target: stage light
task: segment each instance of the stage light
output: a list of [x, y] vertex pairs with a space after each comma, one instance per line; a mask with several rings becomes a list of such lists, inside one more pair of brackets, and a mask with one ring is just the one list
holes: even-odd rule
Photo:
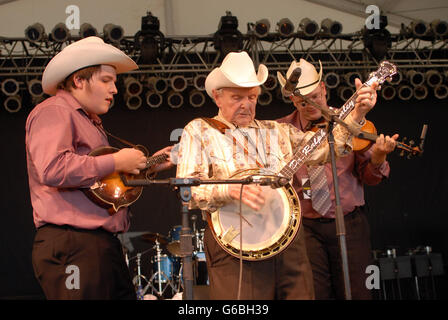
[[146, 93], [146, 103], [152, 108], [157, 108], [162, 104], [163, 100], [163, 98], [161, 94], [157, 92], [151, 90]]
[[302, 31], [305, 36], [312, 37], [316, 35], [319, 31], [319, 25], [315, 21], [308, 18], [304, 18], [300, 21], [298, 31]]
[[321, 30], [322, 34], [327, 35], [334, 36], [339, 35], [342, 31], [342, 25], [340, 22], [334, 21], [328, 18], [325, 19], [321, 21]]
[[384, 85], [381, 91], [381, 96], [386, 100], [392, 100], [394, 99], [396, 95], [396, 91], [395, 87], [394, 87], [390, 85]]
[[414, 87], [419, 86], [423, 84], [425, 80], [425, 77], [423, 73], [415, 70], [409, 70], [406, 74], [410, 82]]
[[143, 89], [143, 87], [141, 83], [136, 79], [132, 77], [128, 77], [124, 79], [125, 92], [130, 96], [136, 96], [141, 94]]
[[277, 30], [282, 36], [287, 37], [293, 34], [294, 32], [294, 25], [289, 18], [282, 18], [277, 24]]
[[441, 84], [443, 80], [443, 78], [441, 74], [436, 70], [429, 70], [425, 72], [425, 76], [426, 82], [430, 87], [436, 87], [436, 86]]
[[327, 88], [328, 87], [329, 89], [336, 88], [337, 88], [340, 82], [340, 78], [339, 75], [334, 72], [328, 72], [324, 74], [323, 80]]
[[204, 75], [200, 74], [201, 75], [196, 75], [193, 79], [193, 84], [196, 89], [200, 91], [204, 91], [205, 89], [205, 81], [207, 77], [208, 76]]
[[191, 106], [196, 107], [202, 107], [205, 103], [206, 98], [203, 92], [196, 89], [193, 89], [189, 94], [189, 102]]
[[391, 78], [389, 82], [392, 85], [396, 85], [400, 84], [403, 79], [403, 75], [401, 71], [399, 70], [397, 70], [397, 71]]
[[383, 15], [380, 15], [379, 29], [374, 28], [370, 29], [365, 26], [362, 33], [363, 35], [363, 39], [364, 47], [369, 50], [369, 51], [375, 59], [380, 60], [384, 58], [388, 51], [391, 47], [392, 43], [391, 36], [390, 32], [386, 29], [388, 22], [387, 17]]
[[262, 38], [268, 35], [270, 28], [270, 23], [268, 19], [263, 19], [256, 21], [254, 28], [254, 32], [257, 37]]
[[437, 86], [434, 88], [434, 96], [438, 99], [446, 99], [448, 96], [448, 88], [446, 85], [442, 84]]
[[44, 94], [42, 87], [42, 85], [41, 80], [37, 79], [33, 79], [29, 81], [28, 82], [28, 90], [31, 96], [35, 98], [43, 96]]
[[418, 100], [422, 100], [426, 98], [428, 94], [428, 90], [426, 86], [422, 85], [414, 88], [414, 97]]
[[413, 88], [408, 85], [400, 85], [398, 89], [398, 97], [402, 100], [406, 100], [404, 101], [410, 100], [413, 96]]
[[108, 40], [113, 43], [117, 43], [121, 41], [124, 36], [124, 31], [122, 27], [121, 26], [110, 23], [107, 24], [103, 26], [103, 32], [105, 40]]
[[12, 96], [16, 95], [19, 91], [20, 86], [18, 81], [12, 78], [7, 78], [9, 79], [4, 80], [1, 85], [1, 89], [4, 94], [8, 96]]
[[267, 79], [262, 86], [265, 89], [269, 91], [274, 90], [277, 86], [277, 77], [271, 74], [269, 74], [267, 78]]
[[33, 25], [29, 26], [25, 29], [25, 37], [28, 41], [33, 42], [38, 42], [44, 40], [45, 36], [45, 30], [43, 25], [39, 23], [34, 23]]
[[266, 90], [262, 90], [261, 94], [258, 97], [258, 103], [263, 106], [269, 105], [272, 101], [272, 96], [271, 92]]
[[132, 95], [125, 95], [126, 102], [126, 106], [131, 110], [136, 110], [141, 107], [142, 103], [142, 100], [140, 96], [136, 95], [130, 96]]
[[223, 59], [228, 53], [232, 52], [236, 52], [240, 51], [243, 47], [243, 37], [241, 33], [238, 29], [238, 21], [236, 17], [232, 15], [231, 11], [226, 11], [226, 16], [222, 16], [219, 23], [218, 27], [218, 31], [214, 35], [214, 46], [215, 50], [219, 51]]
[[80, 27], [79, 31], [79, 35], [81, 38], [85, 38], [91, 36], [98, 36], [98, 34], [97, 29], [90, 24], [88, 23], [83, 23]]
[[141, 18], [141, 30], [136, 33], [134, 37], [135, 44], [136, 48], [140, 49], [141, 53], [141, 62], [144, 64], [153, 64], [157, 62], [157, 59], [161, 57], [162, 51], [164, 46], [165, 38], [163, 34], [160, 30], [160, 22], [157, 17], [153, 16], [151, 12], [147, 12], [147, 15]]
[[343, 86], [339, 86], [338, 90], [337, 88], [337, 93], [339, 97], [342, 101], [347, 101], [355, 92], [354, 88], [352, 87]]
[[165, 79], [157, 77], [151, 77], [147, 79], [147, 84], [150, 89], [155, 91], [156, 92], [161, 94], [167, 91], [168, 87], [167, 81]]
[[182, 94], [173, 90], [171, 90], [168, 94], [167, 98], [167, 102], [170, 107], [173, 108], [178, 108], [182, 106], [184, 100]]
[[448, 33], [448, 24], [446, 21], [442, 21], [439, 19], [435, 20], [433, 20], [430, 24], [431, 29], [434, 35], [441, 37], [443, 37], [447, 35]]
[[68, 40], [70, 36], [70, 32], [66, 25], [63, 23], [57, 23], [52, 30], [50, 35], [50, 39], [53, 41], [60, 42], [64, 42]]
[[421, 20], [417, 20], [419, 21], [414, 21], [410, 23], [409, 27], [409, 31], [416, 37], [422, 37], [427, 35], [430, 29], [429, 25], [425, 22]]
[[177, 92], [181, 92], [185, 90], [186, 89], [188, 84], [186, 79], [184, 76], [180, 75], [176, 75], [172, 77], [170, 81], [172, 89]]
[[8, 112], [13, 113], [17, 112], [21, 109], [22, 105], [21, 97], [17, 95], [13, 95], [15, 96], [8, 96], [5, 100], [3, 104], [5, 108]]
[[357, 78], [361, 80], [362, 82], [362, 77], [360, 73], [358, 72], [350, 72], [344, 75], [344, 80], [345, 78], [346, 83], [352, 87], [355, 87], [355, 79]]

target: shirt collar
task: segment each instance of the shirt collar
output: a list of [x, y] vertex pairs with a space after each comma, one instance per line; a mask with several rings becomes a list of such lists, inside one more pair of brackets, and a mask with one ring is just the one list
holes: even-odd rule
[[75, 110], [78, 110], [91, 120], [95, 125], [101, 125], [102, 122], [98, 115], [94, 114], [88, 114], [82, 107], [76, 98], [70, 93], [64, 90], [60, 89], [56, 92], [56, 96], [63, 99], [67, 104], [67, 105]]
[[[236, 129], [237, 127], [236, 125], [226, 120], [223, 116], [221, 110], [219, 110], [218, 115], [213, 118], [222, 122], [232, 129]], [[257, 120], [254, 120], [246, 127], [251, 128], [260, 128], [259, 124], [258, 124]]]

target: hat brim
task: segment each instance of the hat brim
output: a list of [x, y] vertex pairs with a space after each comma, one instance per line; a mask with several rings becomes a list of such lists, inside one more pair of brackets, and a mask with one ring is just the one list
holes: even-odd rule
[[[300, 79], [299, 77], [299, 82], [296, 88], [299, 88], [300, 94], [305, 95], [309, 94], [317, 88], [322, 80], [323, 70], [322, 65], [320, 59], [319, 61], [320, 69], [318, 75], [319, 76], [315, 79], [316, 83], [312, 84], [313, 85], [300, 84]], [[287, 81], [283, 75], [279, 72], [277, 72], [277, 78], [282, 88], [285, 86]]]
[[83, 43], [82, 45], [71, 45], [66, 47], [54, 57], [48, 64], [44, 71], [42, 78], [42, 86], [45, 93], [52, 95], [56, 94], [58, 84], [64, 80], [68, 76], [74, 72], [83, 68], [96, 65], [108, 65], [113, 66], [118, 74], [133, 70], [138, 68], [137, 64], [129, 57], [119, 49], [111, 45], [105, 43], [101, 41]]
[[244, 82], [236, 82], [232, 81], [230, 77], [224, 72], [219, 68], [215, 68], [207, 77], [205, 83], [205, 88], [208, 95], [213, 98], [213, 90], [223, 88], [227, 88], [240, 87], [247, 88], [259, 86], [263, 84], [267, 80], [268, 74], [268, 70], [266, 66], [260, 63], [256, 76], [256, 80]]

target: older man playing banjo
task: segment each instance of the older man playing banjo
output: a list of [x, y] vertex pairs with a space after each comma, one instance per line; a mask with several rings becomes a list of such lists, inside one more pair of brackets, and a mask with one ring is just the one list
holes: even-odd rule
[[[211, 299], [313, 299], [314, 295], [311, 271], [300, 229], [300, 205], [296, 194], [289, 184], [276, 189], [267, 186], [230, 184], [205, 184], [192, 188], [191, 208], [200, 208], [208, 222], [204, 238]], [[219, 110], [218, 115], [211, 119], [206, 118], [194, 119], [184, 129], [180, 144], [177, 171], [177, 177], [194, 177], [202, 179], [233, 179], [255, 175], [259, 177], [271, 177], [280, 171], [298, 148], [306, 144], [313, 136], [312, 132], [305, 133], [288, 124], [281, 124], [274, 121], [260, 121], [255, 119], [255, 111], [261, 85], [266, 81], [268, 74], [266, 66], [260, 64], [257, 74], [252, 60], [246, 52], [233, 52], [226, 56], [220, 67], [214, 69], [208, 76], [205, 83], [206, 91], [214, 100]], [[351, 114], [345, 119], [346, 123], [359, 129], [365, 115], [373, 106], [369, 99], [375, 88], [366, 87], [359, 93], [361, 97]], [[336, 126], [334, 130], [336, 155], [343, 155], [351, 150], [351, 135], [342, 126]], [[319, 147], [307, 157], [307, 163], [321, 163], [327, 161], [329, 152], [328, 145], [324, 138]], [[241, 218], [239, 212], [240, 200], [242, 209]]]

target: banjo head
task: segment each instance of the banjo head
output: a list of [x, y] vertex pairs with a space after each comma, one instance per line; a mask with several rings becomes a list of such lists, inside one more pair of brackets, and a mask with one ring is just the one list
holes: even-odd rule
[[[259, 211], [255, 211], [245, 204], [241, 204], [242, 216], [241, 220], [239, 215], [240, 207], [240, 201], [235, 199], [211, 214], [212, 233], [217, 241], [225, 251], [236, 257], [240, 257], [240, 238], [242, 238], [242, 255], [244, 260], [260, 260], [269, 258], [279, 253], [285, 249], [295, 237], [299, 229], [301, 220], [300, 207], [300, 203], [296, 193], [291, 184], [285, 186], [280, 188], [274, 189], [269, 186], [261, 186], [265, 200], [265, 204]], [[238, 179], [253, 175], [258, 176], [269, 176], [264, 170], [262, 175], [258, 168], [239, 171], [229, 178]]]

